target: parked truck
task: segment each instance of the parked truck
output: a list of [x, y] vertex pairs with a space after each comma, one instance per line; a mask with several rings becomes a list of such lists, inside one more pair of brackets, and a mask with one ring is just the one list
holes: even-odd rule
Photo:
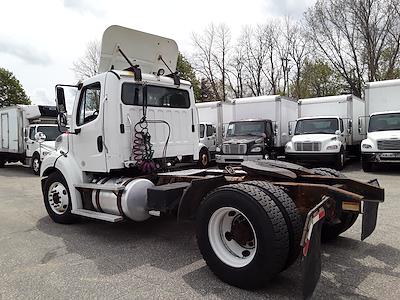
[[[30, 166], [35, 174], [39, 174], [41, 162], [46, 155], [55, 148], [55, 140], [61, 134], [56, 123], [56, 119], [58, 114], [55, 106], [19, 105], [15, 106], [0, 108], [0, 137], [1, 141], [0, 154], [0, 167], [3, 167], [6, 162], [15, 162], [19, 161], [24, 164]], [[35, 138], [35, 134], [42, 132], [46, 137], [46, 141], [40, 144]]]
[[[170, 214], [176, 215], [180, 223], [196, 219], [197, 224], [196, 235], [201, 254], [210, 268], [221, 280], [236, 286], [249, 289], [263, 286], [272, 278], [292, 264], [302, 251], [304, 274], [303, 297], [310, 297], [318, 281], [321, 265], [320, 238], [334, 238], [349, 228], [362, 212], [362, 239], [368, 237], [375, 229], [378, 205], [384, 198], [383, 191], [376, 181], [365, 183], [341, 177], [333, 170], [307, 169], [297, 165], [271, 160], [244, 162], [239, 168], [215, 169], [184, 169], [178, 164], [186, 155], [198, 160], [199, 148], [199, 125], [192, 85], [178, 77], [175, 71], [179, 48], [173, 40], [117, 26], [111, 26], [103, 34], [100, 73], [76, 86], [78, 90], [68, 131], [61, 136], [56, 149], [44, 158], [41, 169], [44, 204], [49, 215], [55, 222], [66, 224], [77, 222], [78, 216], [118, 223], [129, 218], [138, 222]], [[59, 127], [66, 131], [66, 106], [63, 85], [56, 85]], [[166, 68], [170, 74], [163, 75]]]
[[219, 115], [222, 113], [221, 105], [221, 101], [214, 101], [212, 102], [196, 103], [196, 106], [198, 113], [200, 121], [200, 132], [199, 155], [199, 161], [198, 165], [201, 167], [208, 167], [212, 161], [215, 161], [215, 156], [217, 147], [219, 146], [222, 140], [223, 132], [222, 118], [223, 117]]
[[[213, 102], [202, 104], [198, 104], [200, 121], [208, 120], [212, 119], [217, 127], [217, 142], [218, 146], [217, 151], [216, 160], [219, 165], [239, 164], [243, 161], [252, 160], [268, 157], [268, 158], [275, 157], [280, 154], [284, 154], [284, 146], [290, 139], [288, 127], [288, 122], [297, 118], [297, 103], [295, 100], [277, 95], [263, 96], [232, 99], [225, 102]], [[256, 131], [251, 132], [252, 128]]]
[[360, 133], [364, 133], [367, 126], [366, 137], [361, 143], [362, 163], [363, 170], [367, 172], [371, 171], [374, 165], [383, 163], [400, 164], [400, 103], [399, 99], [400, 87], [400, 80], [386, 80], [388, 81], [374, 82], [367, 83], [365, 87], [366, 113], [367, 118], [360, 118], [359, 125], [359, 129]]
[[342, 95], [338, 96], [334, 96], [304, 99], [298, 100], [299, 110], [299, 119], [295, 122], [294, 135], [289, 143], [287, 143], [285, 150], [286, 158], [291, 161], [305, 163], [332, 164], [339, 170], [343, 169], [347, 157], [352, 155], [359, 157], [361, 141], [363, 137], [357, 130], [353, 130], [353, 124], [357, 124], [359, 117], [364, 115], [365, 107], [365, 102], [361, 99], [353, 95]]

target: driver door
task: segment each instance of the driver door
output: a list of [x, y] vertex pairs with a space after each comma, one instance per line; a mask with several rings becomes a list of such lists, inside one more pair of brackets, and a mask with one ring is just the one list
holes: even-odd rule
[[98, 81], [83, 86], [79, 96], [76, 114], [75, 113], [76, 119], [72, 121], [75, 125], [75, 133], [73, 136], [73, 145], [72, 145], [75, 158], [83, 171], [102, 172], [106, 172], [106, 167], [105, 150], [103, 142], [104, 141], [103, 124], [103, 114], [102, 109], [104, 97], [104, 86]]

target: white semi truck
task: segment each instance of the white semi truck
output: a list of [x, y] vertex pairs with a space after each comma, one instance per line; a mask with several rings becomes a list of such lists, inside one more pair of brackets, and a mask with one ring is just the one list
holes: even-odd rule
[[365, 89], [366, 113], [367, 118], [360, 118], [359, 126], [361, 133], [365, 133], [365, 128], [367, 128], [366, 137], [361, 144], [361, 157], [363, 170], [367, 172], [372, 170], [374, 164], [387, 163], [400, 163], [400, 102], [399, 98], [400, 92], [400, 80], [388, 80], [379, 82], [371, 82], [366, 84]]
[[285, 152], [286, 158], [291, 161], [308, 163], [329, 164], [333, 164], [337, 170], [343, 169], [346, 158], [350, 155], [359, 155], [360, 144], [363, 137], [357, 130], [353, 130], [353, 124], [357, 124], [359, 117], [364, 115], [365, 107], [365, 102], [361, 99], [353, 95], [341, 95], [339, 96], [334, 96], [304, 99], [298, 100], [299, 110], [299, 117], [295, 124], [294, 135], [291, 141], [286, 145]]
[[232, 99], [225, 102], [213, 102], [198, 104], [200, 121], [208, 120], [213, 121], [217, 128], [217, 149], [216, 160], [219, 165], [239, 164], [244, 161], [262, 159], [266, 157], [272, 158], [284, 153], [284, 146], [290, 140], [288, 124], [290, 120], [296, 119], [298, 114], [297, 101], [289, 98], [276, 95], [271, 95], [267, 96], [263, 96]]
[[[363, 183], [344, 178], [337, 178], [334, 172], [308, 169], [295, 165], [277, 161], [244, 162], [240, 168], [223, 170], [211, 169], [183, 169], [178, 163], [187, 156], [198, 160], [199, 148], [199, 123], [191, 82], [180, 80], [175, 71], [179, 48], [173, 40], [117, 26], [110, 26], [103, 35], [100, 73], [76, 86], [78, 91], [73, 108], [70, 127], [66, 132], [66, 106], [63, 85], [56, 86], [59, 125], [66, 133], [62, 135], [55, 150], [44, 158], [41, 169], [44, 204], [49, 215], [55, 222], [67, 224], [75, 222], [79, 216], [111, 222], [119, 222], [129, 219], [139, 222], [173, 213], [180, 222], [197, 219], [196, 237], [201, 254], [212, 271], [223, 281], [236, 286], [249, 289], [263, 286], [272, 278], [294, 263], [303, 248], [304, 270], [304, 297], [310, 298], [318, 281], [321, 265], [320, 238], [334, 238], [351, 227], [359, 214], [363, 213], [362, 239], [368, 237], [375, 229], [378, 204], [384, 200], [383, 191], [376, 182]], [[164, 76], [166, 68], [169, 74]]]
[[[55, 106], [19, 105], [15, 106], [0, 108], [0, 167], [3, 167], [6, 162], [15, 162], [19, 161], [31, 167], [35, 174], [39, 174], [41, 162], [46, 155], [55, 148], [55, 140], [61, 133], [58, 128], [57, 121], [57, 112]], [[46, 141], [42, 143], [35, 138], [36, 134], [42, 132], [46, 137]]]

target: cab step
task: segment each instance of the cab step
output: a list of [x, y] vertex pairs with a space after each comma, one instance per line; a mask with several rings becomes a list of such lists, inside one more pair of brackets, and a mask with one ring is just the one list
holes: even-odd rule
[[123, 217], [110, 214], [93, 211], [84, 209], [75, 209], [70, 212], [73, 214], [90, 218], [95, 219], [101, 220], [114, 223], [119, 222], [123, 220]]

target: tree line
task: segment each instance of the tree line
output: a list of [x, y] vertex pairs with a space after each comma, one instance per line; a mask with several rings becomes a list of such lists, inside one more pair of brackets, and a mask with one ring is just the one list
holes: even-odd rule
[[400, 46], [400, 0], [318, 0], [315, 5], [307, 9], [300, 20], [293, 20], [288, 17], [283, 20], [274, 20], [254, 26], [244, 26], [238, 38], [233, 39], [230, 28], [224, 24], [211, 24], [202, 32], [193, 34], [194, 53], [188, 58], [199, 80], [199, 101], [218, 100], [225, 100], [232, 97], [236, 98], [269, 94], [279, 94], [299, 98], [314, 97], [348, 93], [361, 97], [365, 82], [399, 78], [400, 74], [399, 56]]

